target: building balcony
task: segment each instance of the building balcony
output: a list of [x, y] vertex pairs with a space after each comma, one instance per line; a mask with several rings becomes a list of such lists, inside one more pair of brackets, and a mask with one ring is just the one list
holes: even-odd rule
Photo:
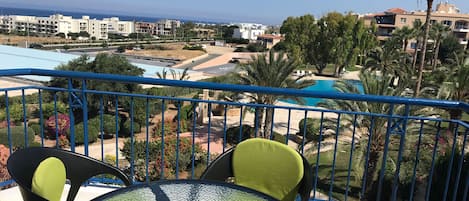
[[455, 32], [468, 33], [469, 31], [469, 27], [454, 27], [456, 28], [452, 30]]
[[[80, 153], [106, 162], [123, 170], [136, 183], [140, 183], [165, 179], [198, 179], [205, 168], [217, 157], [235, 146], [239, 141], [255, 137], [263, 137], [286, 144], [304, 156], [312, 169], [313, 178], [309, 181], [312, 185], [311, 200], [358, 200], [366, 197], [370, 200], [389, 198], [396, 200], [421, 200], [430, 197], [440, 200], [451, 199], [456, 200], [468, 194], [469, 178], [467, 157], [468, 147], [469, 124], [463, 120], [449, 119], [438, 113], [424, 115], [416, 112], [422, 109], [430, 111], [461, 111], [466, 115], [469, 111], [469, 104], [463, 102], [316, 91], [172, 80], [105, 74], [37, 69], [2, 69], [0, 73], [0, 81], [15, 78], [47, 80], [52, 82], [27, 82], [23, 80], [21, 85], [2, 84], [0, 88], [0, 143], [5, 153], [0, 153], [2, 157], [24, 146], [56, 147]], [[311, 105], [301, 105], [288, 103], [286, 98], [274, 104], [259, 104], [249, 99], [255, 94], [288, 97], [311, 98], [334, 100], [338, 103], [361, 105], [353, 109], [324, 108]], [[119, 183], [114, 178], [95, 177], [87, 182], [92, 186]], [[5, 176], [0, 186], [10, 188], [0, 192], [3, 197], [15, 182]], [[99, 195], [83, 189], [88, 198]], [[111, 87], [101, 87], [106, 82]], [[386, 108], [377, 111], [371, 108]], [[266, 171], [277, 168], [269, 167]], [[237, 98], [226, 98], [230, 95]], [[108, 190], [97, 190], [104, 193]]]

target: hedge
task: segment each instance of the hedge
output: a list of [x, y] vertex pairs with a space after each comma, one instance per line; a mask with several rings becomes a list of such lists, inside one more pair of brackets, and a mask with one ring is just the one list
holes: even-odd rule
[[[24, 128], [23, 126], [16, 126], [14, 127], [10, 127], [11, 138], [13, 147], [16, 148], [23, 148], [25, 143]], [[10, 145], [8, 141], [8, 130], [7, 128], [3, 128], [1, 129], [0, 130], [0, 144], [2, 144], [8, 147]], [[29, 127], [27, 128], [28, 132], [27, 141], [28, 145], [32, 145], [34, 141], [35, 134], [33, 129]]]
[[[75, 125], [75, 143], [78, 144], [84, 144], [85, 140], [84, 131], [84, 127], [83, 123], [80, 123]], [[99, 131], [100, 133], [99, 128], [92, 124], [88, 124], [88, 143], [90, 143], [94, 142], [98, 139]], [[66, 136], [71, 143], [71, 134], [70, 134]]]

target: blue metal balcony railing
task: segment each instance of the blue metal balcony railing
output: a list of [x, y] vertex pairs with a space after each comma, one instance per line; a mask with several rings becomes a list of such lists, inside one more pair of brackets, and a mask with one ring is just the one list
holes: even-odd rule
[[[0, 77], [23, 76], [46, 76], [56, 79], [56, 87], [35, 85], [10, 88], [0, 88], [0, 122], [0, 142], [11, 152], [25, 146], [49, 146], [72, 150], [110, 163], [126, 171], [137, 183], [160, 179], [197, 178], [211, 160], [245, 138], [252, 137], [265, 137], [285, 143], [297, 150], [307, 158], [312, 166], [314, 176], [311, 197], [315, 199], [348, 200], [466, 200], [469, 186], [469, 158], [467, 140], [469, 124], [461, 120], [445, 119], [443, 115], [424, 115], [418, 111], [453, 111], [469, 112], [469, 107], [467, 103], [449, 101], [311, 91], [158, 79], [104, 74], [34, 69], [17, 69], [13, 70], [0, 70]], [[290, 105], [286, 104], [268, 105], [212, 99], [209, 94], [218, 92], [257, 93], [298, 97], [311, 97], [335, 100], [349, 100], [348, 104], [365, 103], [370, 107], [380, 105], [384, 112], [354, 111]], [[117, 88], [99, 90], [93, 87], [105, 82], [113, 83]], [[255, 117], [262, 118], [261, 111], [272, 111], [264, 118], [270, 118], [269, 125], [262, 121], [254, 121]], [[104, 176], [91, 180], [106, 183], [117, 182], [112, 177]], [[0, 187], [9, 185], [14, 181], [6, 180], [0, 183]], [[202, 93], [201, 98], [186, 98]], [[147, 88], [136, 90], [136, 84]], [[119, 86], [124, 86], [127, 92], [120, 91]], [[173, 87], [171, 94], [166, 89]]]

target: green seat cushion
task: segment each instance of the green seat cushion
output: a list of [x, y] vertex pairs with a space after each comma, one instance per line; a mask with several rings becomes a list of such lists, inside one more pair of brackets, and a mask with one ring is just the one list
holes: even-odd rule
[[258, 138], [246, 140], [237, 145], [233, 153], [232, 165], [236, 184], [262, 192], [271, 196], [279, 200], [294, 200], [304, 172], [302, 157], [293, 149], [284, 144], [274, 141]]
[[32, 192], [48, 200], [53, 201], [59, 201], [61, 197], [64, 187], [66, 179], [66, 172], [65, 167], [62, 161], [55, 157], [49, 157], [44, 160], [39, 164], [34, 173], [32, 180]]

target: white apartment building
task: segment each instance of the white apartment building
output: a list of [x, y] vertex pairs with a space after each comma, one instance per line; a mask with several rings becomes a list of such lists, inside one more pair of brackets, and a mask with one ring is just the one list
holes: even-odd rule
[[265, 34], [266, 29], [267, 31], [267, 26], [261, 24], [247, 23], [241, 23], [237, 24], [232, 24], [234, 25], [240, 27], [233, 30], [233, 38], [241, 38], [251, 40], [257, 40], [257, 36]]
[[92, 19], [88, 16], [84, 16], [80, 19], [74, 19], [70, 16], [64, 16], [60, 14], [56, 14], [48, 17], [24, 16], [16, 15], [0, 16], [0, 32], [4, 32], [8, 33], [16, 31], [25, 32], [29, 34], [46, 35], [55, 35], [59, 33], [64, 33], [66, 36], [69, 33], [78, 33], [84, 31], [88, 32], [91, 38], [102, 39], [108, 39], [108, 33], [113, 33], [125, 35], [135, 32], [134, 22], [130, 21], [120, 21], [118, 17], [106, 18], [100, 20], [96, 19]]

